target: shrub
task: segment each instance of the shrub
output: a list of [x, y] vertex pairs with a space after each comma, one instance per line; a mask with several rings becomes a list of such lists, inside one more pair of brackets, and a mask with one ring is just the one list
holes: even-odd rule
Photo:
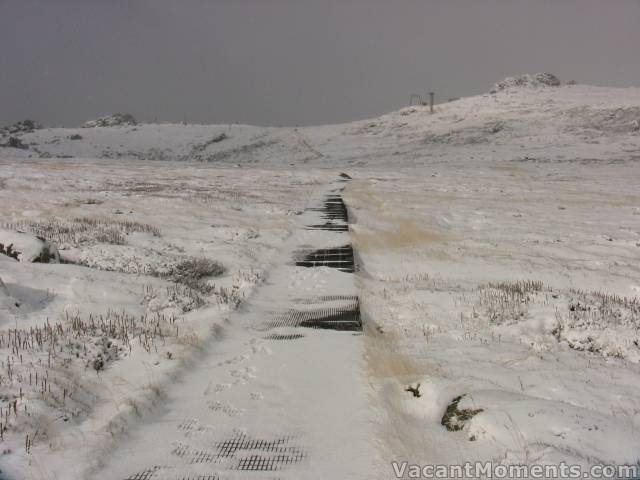
[[459, 431], [463, 429], [465, 424], [472, 418], [483, 411], [483, 409], [461, 409], [457, 406], [466, 395], [460, 395], [452, 400], [452, 401], [448, 406], [441, 420], [441, 424], [449, 431]]
[[23, 149], [28, 149], [28, 146], [24, 144], [20, 138], [12, 136], [10, 136], [7, 143], [4, 145], [10, 148]]
[[17, 261], [20, 254], [21, 253], [13, 249], [13, 244], [9, 244], [6, 248], [4, 244], [0, 243], [0, 254], [3, 254], [11, 258], [16, 259]]
[[169, 271], [162, 276], [175, 282], [180, 283], [200, 292], [209, 293], [214, 289], [210, 286], [202, 279], [208, 277], [219, 276], [223, 274], [225, 270], [221, 263], [204, 257], [190, 257], [170, 267]]

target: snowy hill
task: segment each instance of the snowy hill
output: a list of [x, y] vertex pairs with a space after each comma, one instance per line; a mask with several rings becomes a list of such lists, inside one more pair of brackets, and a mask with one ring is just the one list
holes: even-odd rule
[[509, 147], [538, 149], [552, 147], [559, 156], [582, 148], [592, 153], [623, 154], [637, 147], [637, 134], [640, 130], [640, 88], [619, 89], [578, 85], [537, 88], [527, 86], [513, 87], [508, 83], [498, 92], [437, 105], [435, 115], [430, 115], [427, 107], [408, 107], [381, 117], [342, 125], [298, 128], [269, 128], [234, 125], [221, 126], [150, 124], [72, 129], [41, 129], [13, 135], [29, 148], [19, 149], [3, 148], [4, 156], [39, 158], [113, 158], [155, 160], [192, 160], [216, 163], [238, 163], [269, 162], [277, 165], [289, 162], [306, 162], [322, 158], [305, 139], [311, 139], [314, 145], [326, 148], [328, 155], [342, 161], [349, 159], [344, 147], [371, 148], [374, 162], [379, 157], [425, 146], [424, 155], [437, 156], [442, 149], [472, 147], [482, 155], [489, 148], [500, 156], [512, 154]]

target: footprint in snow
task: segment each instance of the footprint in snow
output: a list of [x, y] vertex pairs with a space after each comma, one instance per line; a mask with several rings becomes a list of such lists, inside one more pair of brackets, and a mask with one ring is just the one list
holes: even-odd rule
[[262, 341], [256, 338], [253, 338], [249, 343], [251, 346], [253, 355], [254, 354], [263, 354], [268, 355], [272, 354], [272, 350], [268, 347], [264, 346]]
[[234, 417], [242, 414], [243, 410], [235, 407], [231, 404], [226, 402], [216, 401], [207, 402], [208, 406], [211, 410], [223, 413], [231, 417]]
[[173, 446], [171, 453], [181, 458], [185, 457], [188, 454], [190, 447], [189, 445], [183, 442], [179, 441], [175, 442], [172, 442], [172, 448]]
[[233, 386], [229, 383], [219, 383], [217, 384], [212, 386], [211, 383], [205, 390], [205, 395], [207, 395], [211, 393], [219, 393], [229, 389]]
[[233, 365], [236, 364], [240, 363], [249, 359], [250, 357], [249, 355], [245, 354], [246, 355], [242, 355], [234, 357], [218, 363], [217, 366]]
[[196, 436], [203, 435], [209, 432], [210, 434], [214, 429], [214, 427], [207, 425], [202, 425], [197, 418], [186, 418], [179, 424], [177, 428], [183, 432], [184, 436], [188, 438]]
[[178, 425], [178, 429], [187, 431], [195, 429], [199, 426], [199, 420], [195, 418], [186, 418]]
[[229, 371], [229, 374], [237, 379], [233, 384], [245, 384], [250, 380], [255, 378], [254, 372], [255, 373], [257, 368], [250, 366], [252, 367], [247, 367], [233, 370]]
[[261, 345], [257, 345], [252, 347], [254, 355], [255, 354], [259, 354], [270, 355], [272, 354], [272, 350], [268, 347]]

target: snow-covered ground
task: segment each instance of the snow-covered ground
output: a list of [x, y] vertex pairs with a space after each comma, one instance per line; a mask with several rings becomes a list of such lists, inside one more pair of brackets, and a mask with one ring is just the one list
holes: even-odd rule
[[[576, 171], [570, 164], [543, 168], [516, 163], [505, 169], [502, 165], [453, 171], [437, 166], [435, 177], [406, 174], [354, 183], [346, 199], [356, 219], [353, 234], [362, 264], [361, 300], [373, 330], [368, 336], [372, 374], [380, 380], [379, 400], [389, 414], [381, 426], [390, 449], [403, 459], [419, 459], [421, 463], [457, 463], [482, 459], [518, 463], [572, 463], [634, 464], [638, 462], [640, 407], [637, 395], [640, 313], [638, 259], [640, 255], [636, 189], [640, 178], [636, 165], [599, 165]], [[463, 429], [450, 433], [442, 427], [444, 412], [461, 395], [458, 409], [483, 410], [468, 420], [455, 425]], [[403, 390], [420, 383], [420, 398]]]
[[[640, 90], [569, 85], [560, 87], [521, 87], [438, 105], [432, 116], [426, 107], [409, 107], [375, 119], [341, 125], [283, 129], [242, 126], [150, 125], [40, 130], [2, 135], [0, 154], [0, 244], [50, 245], [61, 263], [34, 263], [0, 254], [0, 408], [2, 427], [0, 478], [126, 478], [158, 465], [148, 479], [220, 474], [237, 479], [224, 463], [202, 461], [216, 442], [239, 435], [271, 441], [293, 442], [287, 453], [304, 452], [304, 461], [276, 473], [279, 478], [393, 478], [392, 460], [424, 465], [490, 460], [501, 464], [638, 464], [640, 460], [640, 333]], [[359, 295], [364, 325], [363, 335], [295, 328], [270, 337], [270, 318], [321, 295]], [[352, 241], [359, 269], [354, 275], [325, 268], [301, 268], [292, 264], [297, 249], [340, 246]], [[309, 230], [305, 226], [323, 222], [313, 211], [324, 196], [342, 187], [350, 218], [349, 233]], [[354, 180], [335, 183], [343, 171]]]

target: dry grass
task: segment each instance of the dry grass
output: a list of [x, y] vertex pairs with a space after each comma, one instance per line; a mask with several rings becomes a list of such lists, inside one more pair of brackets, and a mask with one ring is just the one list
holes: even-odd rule
[[602, 329], [612, 326], [626, 326], [636, 330], [640, 329], [640, 299], [636, 297], [632, 298], [624, 297], [600, 291], [587, 291], [571, 289], [568, 293], [569, 299], [567, 305], [568, 311], [564, 313], [558, 311], [556, 316], [562, 324]]
[[488, 288], [500, 290], [511, 295], [523, 297], [531, 293], [537, 293], [545, 290], [549, 291], [551, 289], [547, 287], [541, 281], [527, 280], [520, 280], [513, 282], [507, 282], [505, 281], [501, 282], [489, 283]]
[[136, 232], [143, 233], [149, 233], [155, 236], [161, 236], [158, 228], [152, 225], [130, 220], [123, 220], [104, 217], [85, 217], [62, 219], [54, 217], [44, 220], [25, 220], [17, 222], [3, 224], [3, 228], [27, 232], [43, 238], [56, 245], [69, 244], [76, 246], [99, 243], [122, 245], [126, 244], [126, 235]]
[[182, 345], [186, 345], [196, 349], [201, 350], [204, 348], [204, 343], [202, 339], [195, 333], [185, 335], [181, 336], [176, 339], [176, 343]]
[[105, 315], [96, 315], [67, 314], [64, 319], [52, 323], [48, 321], [40, 325], [26, 329], [17, 328], [0, 331], [0, 349], [6, 352], [6, 356], [0, 363], [0, 389], [3, 393], [0, 405], [0, 438], [8, 431], [15, 432], [27, 430], [31, 432], [26, 444], [27, 451], [32, 443], [44, 440], [51, 443], [53, 438], [45, 424], [38, 420], [38, 409], [45, 405], [54, 409], [60, 415], [55, 417], [47, 416], [49, 420], [74, 418], [89, 411], [97, 397], [86, 388], [90, 381], [87, 377], [91, 372], [95, 375], [122, 356], [131, 355], [134, 347], [140, 347], [149, 353], [155, 353], [170, 341], [195, 346], [191, 338], [181, 339], [181, 333], [175, 318], [167, 318], [163, 316], [132, 315], [122, 311], [109, 310]]
[[[523, 280], [522, 281], [508, 282], [507, 281], [491, 283], [482, 286], [474, 293], [470, 302], [473, 307], [473, 317], [480, 317], [495, 325], [513, 324], [526, 318], [531, 303], [536, 300], [536, 295], [542, 292], [550, 292], [551, 288], [547, 287], [541, 281]], [[464, 295], [463, 303], [469, 302]]]
[[180, 306], [183, 313], [186, 313], [205, 305], [205, 301], [199, 292], [187, 286], [175, 285], [166, 288], [167, 299], [171, 302]]

